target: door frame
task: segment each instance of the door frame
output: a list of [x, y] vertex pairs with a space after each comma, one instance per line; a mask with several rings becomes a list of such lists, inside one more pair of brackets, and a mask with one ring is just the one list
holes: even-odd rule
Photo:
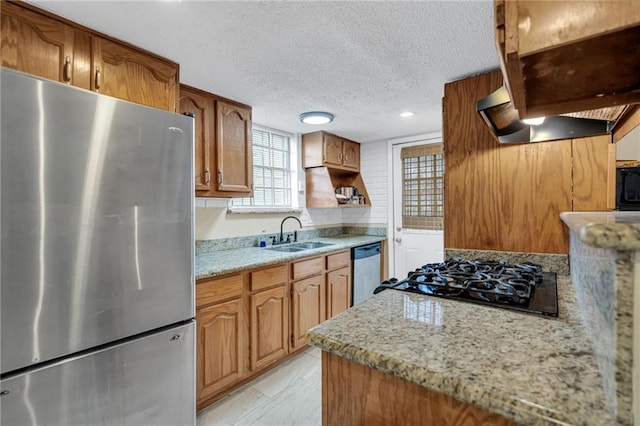
[[389, 139], [387, 147], [388, 155], [388, 169], [390, 172], [390, 176], [388, 180], [388, 224], [387, 229], [389, 277], [395, 277], [396, 272], [395, 264], [396, 266], [395, 257], [396, 254], [394, 240], [394, 230], [395, 222], [394, 201], [395, 197], [394, 190], [394, 180], [395, 174], [393, 156], [393, 150], [395, 146], [402, 145], [406, 146], [419, 145], [433, 141], [432, 143], [443, 142], [443, 133], [440, 131], [420, 134], [398, 138]]

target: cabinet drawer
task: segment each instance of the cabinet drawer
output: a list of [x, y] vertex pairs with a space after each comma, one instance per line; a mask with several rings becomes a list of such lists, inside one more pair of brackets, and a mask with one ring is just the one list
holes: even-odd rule
[[243, 279], [242, 274], [238, 274], [222, 278], [218, 278], [199, 280], [196, 284], [196, 307], [202, 306], [228, 299], [239, 297], [242, 295]]
[[350, 251], [346, 249], [346, 251], [330, 254], [326, 256], [326, 269], [329, 270], [344, 266], [349, 266], [351, 258]]
[[292, 263], [291, 270], [292, 271], [291, 278], [292, 280], [296, 280], [302, 278], [322, 273], [324, 269], [324, 256], [315, 258], [299, 261]]
[[259, 290], [280, 284], [285, 285], [287, 281], [287, 268], [285, 263], [277, 266], [252, 272], [250, 274], [250, 281], [251, 291]]

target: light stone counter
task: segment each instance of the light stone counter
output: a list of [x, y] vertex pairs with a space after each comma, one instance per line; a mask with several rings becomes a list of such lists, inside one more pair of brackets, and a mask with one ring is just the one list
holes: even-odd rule
[[560, 318], [543, 317], [504, 309], [390, 290], [381, 293], [310, 330], [306, 336], [309, 344], [359, 363], [499, 414], [523, 425], [541, 425], [558, 424], [606, 426], [616, 424], [607, 408], [599, 374], [589, 341], [580, 320], [569, 277], [558, 278]]
[[197, 254], [195, 258], [195, 275], [196, 279], [206, 278], [268, 265], [285, 262], [306, 257], [323, 254], [382, 241], [387, 238], [383, 236], [359, 235], [355, 234], [344, 234], [339, 236], [313, 238], [313, 241], [333, 244], [329, 246], [292, 253], [275, 251], [267, 248], [249, 247], [209, 252]]
[[560, 214], [561, 219], [566, 223], [570, 230], [576, 234], [582, 242], [590, 246], [600, 248], [612, 248], [618, 250], [635, 250], [640, 249], [640, 211], [612, 211], [610, 212], [564, 212]]

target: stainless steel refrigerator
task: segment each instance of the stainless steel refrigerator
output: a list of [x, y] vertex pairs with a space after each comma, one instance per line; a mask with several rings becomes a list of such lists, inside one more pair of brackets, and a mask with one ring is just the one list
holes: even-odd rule
[[1, 183], [1, 245], [0, 424], [7, 425], [195, 425], [195, 378], [193, 176], [193, 118], [130, 103], [2, 68], [0, 77], [1, 93], [0, 179]]

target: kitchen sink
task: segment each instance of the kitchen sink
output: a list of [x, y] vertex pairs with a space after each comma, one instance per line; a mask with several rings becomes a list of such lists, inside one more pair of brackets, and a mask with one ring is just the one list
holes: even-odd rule
[[307, 248], [291, 246], [276, 246], [268, 248], [268, 250], [284, 252], [298, 252], [306, 250]]
[[300, 243], [295, 243], [294, 242], [293, 247], [301, 247], [307, 249], [319, 248], [333, 245], [332, 243], [312, 242], [302, 242]]
[[298, 252], [311, 249], [324, 247], [333, 245], [332, 243], [310, 242], [301, 242], [299, 243], [294, 243], [290, 245], [284, 246], [274, 246], [267, 249], [270, 250], [284, 252]]

